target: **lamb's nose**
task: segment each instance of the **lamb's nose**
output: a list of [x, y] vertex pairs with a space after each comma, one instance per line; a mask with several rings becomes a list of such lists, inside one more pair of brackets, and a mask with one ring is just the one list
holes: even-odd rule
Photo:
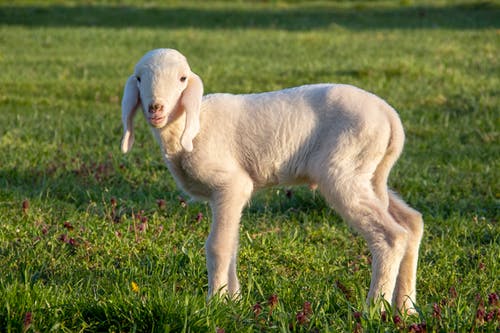
[[161, 111], [163, 109], [163, 105], [160, 103], [152, 103], [151, 105], [150, 103], [149, 110], [148, 108], [149, 113], [155, 113]]

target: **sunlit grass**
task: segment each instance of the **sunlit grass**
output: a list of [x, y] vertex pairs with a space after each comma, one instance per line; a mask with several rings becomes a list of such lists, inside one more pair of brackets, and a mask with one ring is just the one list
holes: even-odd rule
[[[499, 327], [500, 188], [499, 113], [499, 5], [497, 1], [423, 2], [404, 1], [350, 2], [244, 2], [122, 3], [103, 1], [83, 5], [61, 1], [0, 3], [0, 272], [0, 331], [33, 331], [207, 331], [244, 332], [261, 331], [346, 332], [399, 331], [427, 332], [497, 331]], [[278, 188], [258, 193], [242, 216], [239, 271], [242, 288], [241, 301], [206, 300], [207, 284], [203, 244], [211, 221], [208, 205], [190, 202], [176, 187], [144, 122], [137, 118], [136, 147], [125, 157], [119, 151], [121, 128], [119, 103], [125, 80], [142, 53], [157, 47], [176, 47], [187, 56], [194, 71], [203, 78], [206, 92], [257, 92], [316, 82], [340, 82], [354, 84], [386, 98], [400, 113], [408, 136], [405, 151], [390, 177], [390, 185], [423, 214], [426, 224], [418, 275], [418, 316], [380, 312], [381, 304], [368, 308], [364, 303], [369, 285], [371, 259], [365, 244], [325, 203], [319, 194], [304, 188]]]

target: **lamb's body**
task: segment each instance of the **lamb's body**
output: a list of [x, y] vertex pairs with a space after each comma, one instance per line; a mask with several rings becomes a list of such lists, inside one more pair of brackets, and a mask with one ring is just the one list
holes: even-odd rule
[[[218, 178], [213, 174], [232, 173], [234, 169], [247, 173], [256, 189], [275, 185], [319, 184], [320, 168], [332, 165], [352, 171], [353, 176], [359, 177], [359, 159], [370, 161], [363, 173], [371, 174], [384, 155], [389, 143], [392, 130], [388, 119], [395, 118], [397, 141], [395, 160], [402, 148], [402, 128], [396, 113], [389, 105], [376, 96], [349, 85], [320, 84], [303, 86], [279, 91], [245, 95], [213, 94], [204, 97], [201, 106], [200, 132], [194, 141], [193, 153], [175, 158], [175, 152], [180, 146], [168, 148], [167, 140], [158, 138], [168, 156], [167, 161], [180, 186], [192, 196], [204, 200], [209, 200], [213, 189], [217, 189]], [[195, 175], [175, 172], [181, 169], [193, 169], [191, 165], [204, 165]], [[165, 133], [163, 137], [171, 139], [171, 129], [167, 125], [161, 132]], [[356, 108], [344, 106], [354, 101], [358, 104]], [[197, 149], [197, 141], [203, 142], [202, 149]], [[337, 142], [346, 142], [345, 146], [339, 147]], [[224, 131], [213, 130], [224, 126]], [[264, 123], [254, 119], [267, 119]], [[181, 121], [173, 125], [183, 126]], [[348, 145], [348, 141], [357, 142]]]
[[[141, 90], [133, 90], [133, 76], [128, 80], [123, 101], [123, 117], [125, 133], [121, 148], [127, 152], [132, 143], [131, 120], [138, 103], [142, 102], [144, 112], [162, 149], [167, 164], [179, 186], [193, 197], [209, 201], [213, 212], [213, 221], [206, 248], [209, 279], [209, 294], [226, 291], [233, 295], [239, 293], [239, 284], [236, 273], [236, 262], [240, 214], [255, 189], [281, 184], [298, 184], [305, 183], [317, 185], [329, 204], [366, 238], [372, 254], [372, 279], [368, 300], [383, 297], [391, 303], [392, 299], [400, 309], [410, 309], [415, 299], [415, 279], [419, 246], [423, 226], [421, 216], [388, 190], [387, 181], [390, 170], [400, 154], [404, 143], [404, 132], [396, 111], [377, 96], [352, 86], [326, 84], [305, 86], [273, 92], [246, 95], [214, 94], [202, 97], [201, 80], [189, 71], [185, 59], [173, 50], [156, 50], [145, 56], [136, 67], [136, 76]], [[167, 83], [181, 88], [165, 89]]]

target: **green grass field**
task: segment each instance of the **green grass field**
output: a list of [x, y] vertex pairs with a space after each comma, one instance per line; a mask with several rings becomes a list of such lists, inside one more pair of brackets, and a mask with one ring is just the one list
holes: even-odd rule
[[[1, 1], [0, 8], [0, 332], [150, 332], [287, 332], [497, 332], [500, 328], [500, 63], [500, 1], [349, 1], [327, 2], [285, 1], [240, 2], [128, 1]], [[120, 101], [123, 86], [135, 63], [148, 50], [161, 47], [177, 48], [188, 57], [193, 70], [203, 78], [206, 92], [258, 92], [317, 82], [339, 82], [353, 84], [380, 95], [399, 111], [407, 133], [406, 150], [391, 174], [390, 185], [423, 214], [426, 225], [418, 272], [418, 315], [409, 317], [364, 306], [370, 278], [370, 256], [365, 243], [314, 193], [305, 188], [277, 188], [256, 194], [242, 218], [239, 272], [243, 290], [241, 301], [206, 301], [207, 283], [203, 243], [208, 232], [210, 211], [205, 203], [192, 203], [177, 189], [143, 120], [137, 118], [136, 145], [130, 154], [122, 155], [118, 146], [122, 135]]]

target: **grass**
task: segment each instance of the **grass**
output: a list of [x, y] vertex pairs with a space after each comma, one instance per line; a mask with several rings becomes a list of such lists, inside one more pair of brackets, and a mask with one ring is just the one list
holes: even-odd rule
[[[329, 332], [349, 331], [456, 332], [498, 332], [500, 321], [500, 225], [499, 72], [500, 34], [500, 5], [498, 1], [472, 1], [206, 2], [64, 1], [0, 1], [0, 301], [0, 332], [88, 331], [233, 332], [270, 331]], [[206, 92], [256, 92], [316, 82], [341, 82], [357, 85], [384, 97], [399, 110], [408, 135], [405, 152], [391, 175], [390, 185], [423, 214], [426, 224], [418, 275], [418, 316], [409, 317], [364, 306], [370, 275], [370, 257], [365, 244], [319, 197], [306, 189], [277, 188], [257, 194], [242, 218], [239, 273], [244, 293], [240, 302], [205, 301], [207, 283], [203, 246], [210, 222], [208, 206], [189, 202], [175, 186], [143, 121], [137, 121], [136, 145], [130, 155], [120, 155], [121, 128], [119, 103], [123, 86], [136, 61], [150, 48], [174, 47], [186, 54], [194, 71], [204, 79]]]

